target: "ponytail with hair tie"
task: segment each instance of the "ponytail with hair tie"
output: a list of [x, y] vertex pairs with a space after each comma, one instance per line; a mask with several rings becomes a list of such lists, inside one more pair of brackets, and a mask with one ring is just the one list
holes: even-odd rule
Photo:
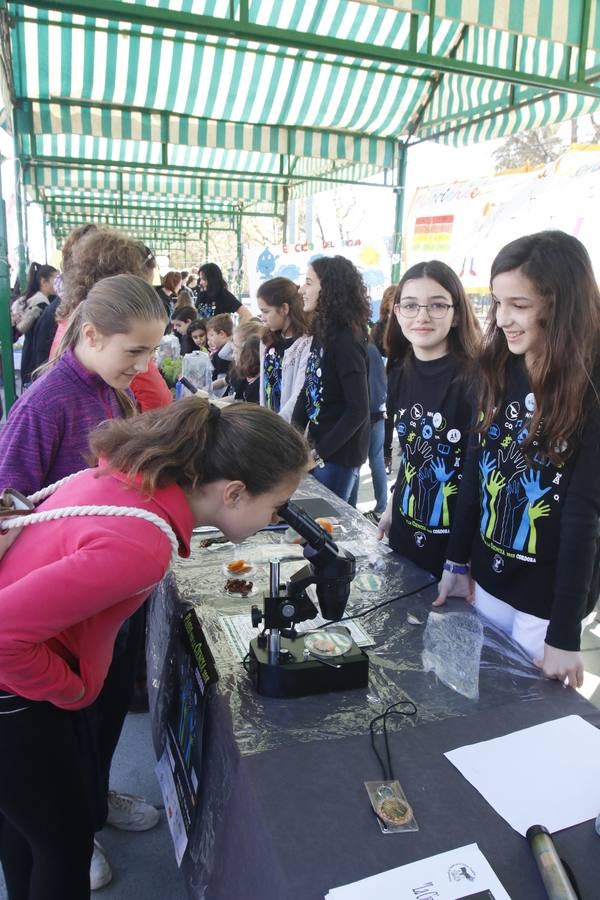
[[[203, 398], [192, 396], [163, 408], [149, 411], [130, 420], [111, 420], [102, 424], [90, 437], [90, 447], [93, 455], [106, 461], [109, 471], [117, 471], [140, 480], [140, 489], [146, 493], [172, 483], [190, 489], [220, 480], [240, 480], [254, 497], [268, 491], [285, 479], [306, 472], [309, 461], [308, 446], [303, 436], [293, 427], [272, 411], [254, 404], [232, 403], [221, 409]], [[213, 427], [218, 420], [219, 428]]]

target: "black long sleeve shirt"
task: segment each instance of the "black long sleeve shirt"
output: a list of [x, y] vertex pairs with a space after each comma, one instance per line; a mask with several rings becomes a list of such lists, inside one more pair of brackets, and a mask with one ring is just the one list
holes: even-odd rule
[[55, 296], [45, 308], [35, 326], [32, 337], [31, 354], [29, 359], [26, 363], [26, 368], [31, 372], [35, 371], [38, 367], [48, 361], [52, 344], [57, 328], [57, 322], [55, 317], [56, 311], [60, 303], [60, 297]]
[[430, 361], [410, 360], [403, 366], [393, 370], [394, 377], [389, 379], [388, 414], [396, 415], [396, 425], [402, 456], [392, 502], [392, 519], [388, 541], [392, 548], [438, 578], [441, 574], [462, 475], [465, 455], [474, 420], [472, 376], [467, 376], [454, 356], [447, 355], [442, 358]]
[[448, 548], [448, 558], [458, 562], [471, 561], [472, 576], [485, 590], [520, 611], [550, 620], [545, 642], [559, 649], [576, 650], [580, 647], [581, 621], [594, 607], [600, 586], [600, 405], [590, 389], [584, 403], [586, 421], [577, 446], [563, 465], [556, 466], [540, 455], [534, 440], [523, 453], [520, 446], [535, 408], [535, 402], [523, 359], [510, 359], [506, 393], [494, 422], [469, 454]]
[[343, 329], [324, 349], [314, 337], [307, 363], [305, 382], [296, 402], [292, 422], [303, 429], [307, 423], [309, 436], [324, 462], [333, 462], [350, 467], [360, 466], [367, 459], [370, 434], [370, 416], [366, 341], [357, 340], [349, 329]]

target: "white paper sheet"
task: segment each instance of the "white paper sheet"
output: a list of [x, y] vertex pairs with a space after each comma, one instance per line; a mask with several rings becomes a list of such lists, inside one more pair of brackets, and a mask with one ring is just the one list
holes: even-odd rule
[[524, 836], [530, 825], [541, 824], [553, 833], [595, 817], [600, 810], [600, 731], [580, 717], [571, 715], [515, 732], [492, 740], [464, 746], [446, 753], [448, 759], [511, 827]]
[[431, 857], [426, 858], [350, 884], [330, 890], [326, 896], [327, 900], [365, 900], [370, 897], [379, 900], [413, 900], [417, 898], [441, 900], [462, 900], [475, 894], [484, 896], [491, 900], [511, 900], [490, 865], [475, 843]]

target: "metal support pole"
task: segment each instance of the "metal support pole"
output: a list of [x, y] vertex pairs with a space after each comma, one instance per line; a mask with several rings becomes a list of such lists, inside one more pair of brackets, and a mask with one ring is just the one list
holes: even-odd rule
[[1, 194], [1, 180], [0, 183], [0, 354], [1, 358], [4, 389], [4, 410], [6, 414], [15, 401], [16, 397], [15, 379], [13, 353], [12, 328], [10, 318], [10, 284], [8, 260], [8, 245], [6, 225], [6, 212], [4, 200]]
[[400, 275], [402, 263], [403, 239], [403, 221], [406, 183], [407, 153], [407, 147], [405, 143], [398, 143], [398, 182], [395, 189], [396, 195], [395, 222], [394, 227], [393, 244], [392, 283], [396, 284], [400, 279]]
[[236, 232], [237, 254], [237, 285], [238, 289], [237, 292], [238, 300], [241, 296], [242, 292], [243, 253], [242, 238], [242, 216], [241, 213], [236, 216]]
[[44, 254], [44, 260], [47, 265], [48, 263], [48, 242], [47, 227], [47, 223], [45, 215], [45, 212], [43, 212], [43, 232]]
[[21, 184], [22, 164], [20, 157], [16, 157], [14, 165], [15, 173], [15, 203], [17, 223], [18, 243], [18, 269], [19, 285], [22, 291], [24, 291], [26, 282], [27, 272], [27, 260], [26, 249], [24, 239], [24, 223], [23, 216], [24, 212], [22, 188]]

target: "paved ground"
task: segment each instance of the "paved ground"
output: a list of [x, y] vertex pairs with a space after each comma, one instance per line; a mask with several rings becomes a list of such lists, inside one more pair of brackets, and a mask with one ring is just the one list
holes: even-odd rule
[[[175, 861], [168, 827], [163, 812], [159, 825], [149, 833], [133, 834], [108, 828], [99, 836], [109, 855], [114, 873], [113, 883], [93, 895], [102, 900], [131, 900], [136, 896], [145, 900], [186, 900], [187, 895]], [[149, 716], [139, 715], [128, 715], [125, 727], [113, 765], [112, 786], [145, 797], [158, 807], [162, 807], [162, 800], [154, 773], [154, 758], [151, 742]], [[583, 643], [586, 674], [582, 694], [600, 708], [600, 615], [586, 631]], [[374, 503], [369, 469], [366, 465], [361, 472], [361, 482], [358, 507], [363, 512], [374, 507]], [[0, 873], [0, 900], [8, 899]]]

